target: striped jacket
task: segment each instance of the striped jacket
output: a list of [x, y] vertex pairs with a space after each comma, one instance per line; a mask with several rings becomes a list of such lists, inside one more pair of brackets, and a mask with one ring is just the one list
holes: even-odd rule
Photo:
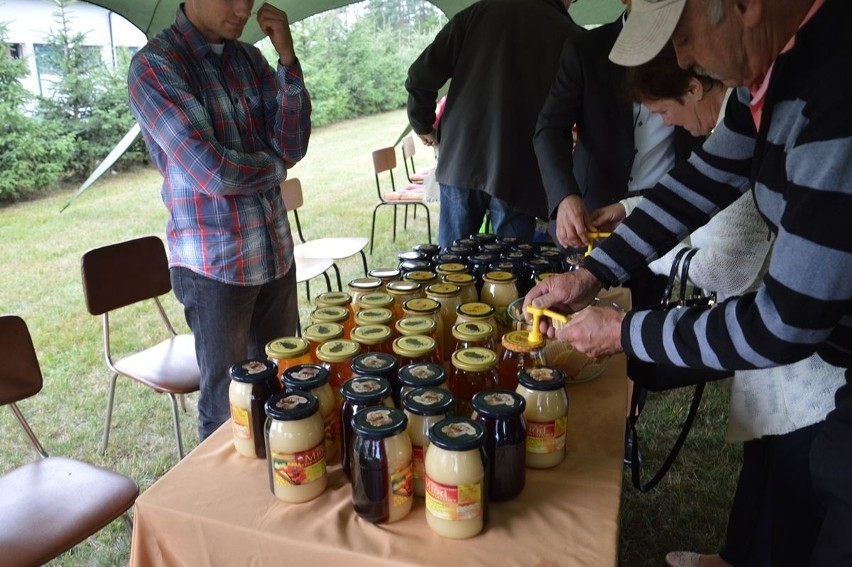
[[777, 235], [764, 287], [753, 293], [730, 299], [709, 310], [636, 311], [627, 315], [622, 326], [622, 343], [626, 353], [639, 359], [682, 366], [739, 369], [761, 368], [794, 362], [816, 352], [832, 365], [849, 368], [852, 363], [852, 84], [847, 73], [852, 46], [852, 35], [845, 29], [852, 18], [852, 1], [829, 0], [798, 33], [793, 49], [777, 57], [765, 103], [760, 130], [756, 131], [748, 106], [749, 92], [741, 88], [728, 103], [725, 120], [698, 152], [662, 180], [611, 237], [589, 256], [586, 266], [604, 285], [614, 285], [674, 246], [681, 239], [753, 186], [756, 205], [772, 231]]

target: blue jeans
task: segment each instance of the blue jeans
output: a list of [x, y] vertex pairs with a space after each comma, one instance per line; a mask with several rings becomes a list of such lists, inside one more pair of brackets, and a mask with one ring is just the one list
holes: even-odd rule
[[442, 250], [451, 245], [455, 240], [468, 237], [472, 234], [478, 233], [484, 219], [485, 213], [489, 209], [494, 233], [502, 237], [517, 237], [526, 242], [532, 242], [534, 236], [536, 220], [531, 216], [511, 208], [505, 202], [482, 191], [439, 184], [440, 190], [439, 245]]
[[186, 320], [193, 333], [201, 376], [198, 406], [200, 440], [204, 440], [230, 417], [229, 398], [230, 366], [248, 358], [266, 358], [265, 345], [275, 338], [295, 335], [298, 324], [298, 303], [295, 270], [294, 265], [284, 277], [261, 286], [241, 286], [222, 283], [205, 277], [185, 268], [172, 268], [170, 272], [172, 285], [177, 299], [182, 303]]

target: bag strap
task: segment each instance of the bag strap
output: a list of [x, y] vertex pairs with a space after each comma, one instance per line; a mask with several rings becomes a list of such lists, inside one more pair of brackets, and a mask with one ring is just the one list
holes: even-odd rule
[[677, 276], [683, 257], [693, 249], [686, 247], [679, 250], [675, 256], [670, 271], [661, 301], [661, 306], [665, 309], [668, 305], [672, 300], [672, 295]]

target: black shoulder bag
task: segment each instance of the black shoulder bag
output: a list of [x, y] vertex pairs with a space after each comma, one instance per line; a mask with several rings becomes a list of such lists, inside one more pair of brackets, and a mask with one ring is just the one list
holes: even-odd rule
[[[683, 445], [695, 419], [705, 387], [706, 382], [718, 380], [731, 376], [732, 372], [707, 369], [684, 368], [666, 365], [657, 365], [656, 371], [635, 384], [628, 418], [629, 434], [632, 439], [632, 460], [631, 471], [633, 484], [641, 492], [646, 492], [654, 488], [669, 470]], [[639, 456], [639, 440], [636, 425], [638, 418], [637, 412], [639, 399], [644, 396], [643, 389], [655, 392], [694, 385], [695, 391], [687, 415], [681, 427], [681, 431], [663, 464], [657, 472], [648, 482], [643, 484], [640, 479], [641, 467]], [[694, 248], [684, 248], [678, 252], [672, 265], [660, 308], [665, 310], [685, 307], [702, 306], [711, 307], [715, 302], [715, 294], [704, 295], [699, 288], [693, 286], [693, 293], [687, 297], [688, 273], [691, 259], [699, 250]], [[680, 270], [680, 282], [678, 300], [673, 299], [678, 270]]]

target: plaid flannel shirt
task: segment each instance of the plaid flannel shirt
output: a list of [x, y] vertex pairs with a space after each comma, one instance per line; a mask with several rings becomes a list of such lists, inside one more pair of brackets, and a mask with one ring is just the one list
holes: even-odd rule
[[176, 23], [156, 36], [133, 57], [129, 74], [129, 91], [132, 111], [140, 125], [152, 159], [163, 176], [162, 198], [169, 212], [167, 231], [171, 267], [182, 266], [221, 282], [240, 285], [262, 285], [285, 275], [293, 264], [293, 243], [286, 211], [278, 185], [287, 177], [287, 166], [300, 160], [305, 154], [309, 140], [311, 103], [298, 63], [273, 70], [256, 47], [237, 41], [225, 41], [223, 53], [219, 56], [186, 17], [182, 7], [177, 10]]

